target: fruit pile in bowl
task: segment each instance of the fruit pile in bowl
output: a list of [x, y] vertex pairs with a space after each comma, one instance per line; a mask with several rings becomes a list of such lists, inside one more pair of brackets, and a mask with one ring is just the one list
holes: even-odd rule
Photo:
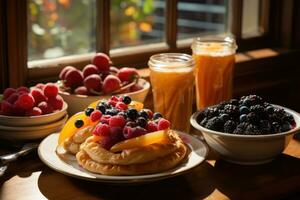
[[5, 89], [0, 102], [0, 138], [11, 139], [35, 139], [43, 137], [60, 129], [63, 125], [67, 118], [67, 105], [63, 100], [63, 99], [58, 93], [58, 86], [53, 83], [49, 83], [45, 84], [37, 84], [36, 86], [29, 88], [23, 86], [18, 88], [9, 88]]
[[58, 82], [60, 86], [60, 94], [69, 105], [68, 112], [72, 115], [82, 110], [91, 103], [99, 99], [107, 99], [111, 96], [117, 94], [125, 94], [137, 101], [144, 102], [150, 87], [150, 83], [139, 77], [138, 71], [134, 68], [128, 68], [126, 67], [119, 69], [110, 65], [110, 59], [105, 53], [98, 53], [93, 56], [90, 64], [85, 66], [82, 71], [72, 66], [67, 66], [63, 68], [59, 75], [60, 81]]
[[230, 162], [241, 164], [259, 164], [269, 162], [282, 152], [287, 145], [294, 134], [300, 131], [300, 117], [298, 113], [282, 106], [274, 105], [264, 101], [262, 98], [256, 95], [242, 96], [239, 100], [233, 99], [201, 110], [193, 114], [190, 121], [193, 127], [199, 130], [203, 134], [204, 138], [210, 147], [222, 156], [220, 157]]

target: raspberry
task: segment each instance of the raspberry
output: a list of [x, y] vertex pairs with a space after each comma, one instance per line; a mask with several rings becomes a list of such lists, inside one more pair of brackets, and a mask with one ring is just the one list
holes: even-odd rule
[[120, 69], [117, 75], [119, 79], [123, 82], [131, 82], [139, 77], [138, 71], [134, 68], [129, 68], [125, 67]]
[[12, 113], [12, 104], [7, 101], [3, 100], [1, 103], [1, 111], [3, 115], [11, 115]]
[[115, 101], [118, 102], [119, 100], [120, 99], [116, 96], [112, 96], [109, 100]]
[[42, 83], [38, 83], [35, 87], [43, 91], [45, 86], [46, 85]]
[[25, 114], [25, 109], [21, 107], [20, 106], [18, 103], [18, 101], [17, 101], [13, 104], [12, 109], [12, 114], [15, 116], [24, 116]]
[[144, 88], [143, 87], [137, 84], [134, 85], [130, 87], [130, 92], [135, 92], [140, 90]]
[[96, 90], [94, 91], [100, 92], [102, 88], [102, 81], [99, 75], [95, 74], [92, 74], [90, 75], [84, 79], [84, 84], [87, 89], [91, 92], [93, 92], [90, 90]]
[[110, 65], [109, 67], [109, 62], [110, 60], [108, 56], [106, 54], [102, 53], [97, 53], [92, 59], [91, 61], [92, 63], [93, 64], [98, 68], [100, 72], [105, 71], [109, 71]]
[[158, 122], [158, 130], [162, 130], [166, 129], [170, 127], [170, 122], [167, 120], [163, 118], [161, 118]]
[[108, 137], [110, 134], [110, 127], [106, 124], [100, 124], [98, 125], [97, 125], [93, 132], [93, 134], [99, 136]]
[[116, 104], [116, 108], [120, 110], [126, 110], [128, 107], [125, 103], [121, 102], [119, 102]]
[[133, 138], [136, 137], [143, 135], [147, 133], [147, 130], [139, 126], [135, 127], [131, 128], [133, 127], [126, 126], [123, 130], [123, 136], [127, 139]]
[[115, 140], [114, 142], [113, 138], [109, 137], [106, 137], [102, 138], [99, 142], [100, 146], [105, 149], [108, 150], [115, 144]]
[[118, 102], [110, 99], [109, 101], [108, 99], [108, 104], [114, 107], [115, 107]]
[[152, 132], [158, 131], [158, 127], [156, 123], [152, 121], [148, 122], [148, 123], [146, 128], [149, 133]]
[[33, 107], [33, 108], [26, 111], [25, 114], [27, 116], [37, 116], [42, 114], [42, 110], [41, 109], [37, 107]]
[[115, 144], [116, 143], [120, 141], [125, 139], [123, 135], [123, 128], [119, 127], [110, 127], [110, 136], [113, 140]]
[[52, 83], [47, 83], [43, 91], [44, 91], [44, 95], [49, 98], [57, 96], [58, 92], [58, 86], [56, 84]]
[[51, 105], [44, 101], [43, 101], [38, 104], [38, 108], [40, 108], [42, 112], [42, 114], [48, 114], [53, 112], [53, 107]]
[[101, 111], [97, 110], [95, 110], [91, 113], [90, 118], [92, 122], [95, 122], [101, 119], [102, 115]]
[[14, 102], [16, 102], [19, 96], [19, 94], [18, 93], [14, 93], [12, 94], [6, 99], [9, 103], [14, 104]]
[[119, 78], [113, 75], [109, 75], [104, 79], [102, 88], [104, 92], [105, 93], [107, 94], [117, 90], [120, 89], [121, 85], [121, 82]]
[[12, 88], [6, 88], [3, 94], [3, 99], [5, 100], [9, 98], [10, 96], [16, 92], [16, 89]]
[[31, 94], [33, 97], [35, 101], [35, 105], [37, 105], [41, 102], [43, 101], [47, 101], [47, 97], [44, 95], [43, 91], [37, 88], [35, 88], [31, 90]]
[[59, 95], [56, 96], [48, 99], [47, 103], [51, 105], [52, 106], [54, 110], [61, 110], [63, 107], [63, 102], [64, 104], [63, 98]]
[[126, 121], [123, 116], [117, 115], [113, 116], [112, 116], [109, 121], [109, 126], [112, 127], [124, 127], [126, 123]]
[[70, 70], [76, 70], [76, 68], [72, 66], [68, 66], [64, 67], [61, 71], [59, 75], [59, 77], [61, 80], [65, 80], [66, 73]]
[[80, 86], [76, 88], [74, 92], [76, 93], [74, 94], [85, 95], [89, 95], [89, 93], [88, 89], [84, 86]]
[[35, 102], [35, 101], [32, 95], [30, 94], [25, 94], [27, 93], [23, 94], [20, 96], [19, 97], [17, 101], [17, 104], [22, 108], [26, 110], [30, 109], [34, 106]]
[[22, 91], [28, 93], [31, 91], [27, 88], [28, 87], [22, 86], [18, 88], [17, 87], [17, 92], [21, 92]]
[[114, 74], [117, 74], [119, 71], [119, 69], [113, 66], [112, 65], [109, 69], [110, 72]]
[[83, 77], [85, 78], [92, 74], [99, 74], [99, 70], [96, 66], [92, 64], [90, 64], [86, 65], [83, 69], [82, 74], [83, 72]]
[[102, 115], [102, 116], [100, 120], [101, 123], [105, 124], [109, 124], [109, 123], [111, 116], [109, 115]]
[[64, 83], [67, 87], [76, 88], [79, 86], [82, 86], [83, 82], [83, 77], [82, 72], [76, 69], [72, 69], [68, 71], [65, 76], [65, 81]]

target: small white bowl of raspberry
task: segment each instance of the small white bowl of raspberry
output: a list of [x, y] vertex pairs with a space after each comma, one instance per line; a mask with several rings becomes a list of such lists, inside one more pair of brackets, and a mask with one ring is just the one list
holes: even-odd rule
[[67, 115], [67, 111], [68, 105], [58, 93], [58, 86], [53, 83], [49, 83], [45, 84], [37, 84], [36, 86], [29, 88], [23, 86], [18, 88], [7, 88], [4, 92], [0, 101], [0, 126], [3, 127], [9, 128], [9, 127], [22, 129], [23, 126], [27, 130], [31, 127], [37, 128], [39, 126], [50, 125], [50, 124], [59, 122], [61, 123], [57, 125], [63, 124]]
[[91, 58], [91, 63], [86, 65], [82, 71], [73, 66], [65, 66], [60, 73], [58, 82], [59, 86], [59, 93], [68, 104], [68, 114], [72, 115], [86, 108], [91, 103], [101, 99], [107, 99], [114, 95], [126, 95], [131, 97], [135, 101], [144, 102], [150, 88], [150, 83], [144, 79], [141, 79], [137, 69], [124, 67], [119, 69], [110, 65], [111, 63], [110, 59], [105, 53], [97, 53]]

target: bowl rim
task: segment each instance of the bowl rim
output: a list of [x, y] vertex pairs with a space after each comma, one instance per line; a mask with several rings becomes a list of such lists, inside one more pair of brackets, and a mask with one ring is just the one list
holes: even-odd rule
[[32, 119], [38, 119], [44, 117], [49, 117], [57, 114], [62, 112], [66, 112], [68, 107], [68, 105], [64, 100], [63, 107], [62, 109], [52, 113], [42, 115], [34, 116], [12, 116], [0, 115], [0, 118], [6, 118], [8, 120], [17, 120], [30, 119], [34, 120]]
[[[113, 94], [116, 95], [132, 95], [140, 93], [145, 91], [149, 89], [150, 87], [150, 82], [143, 78], [139, 78], [139, 81], [142, 81], [143, 87], [142, 89], [132, 92], [117, 94]], [[59, 90], [59, 94], [63, 95], [76, 97], [81, 98], [87, 98], [87, 97], [91, 98], [108, 97], [113, 96], [111, 95], [86, 95], [72, 94], [68, 92], [66, 92]]]
[[[274, 104], [270, 104], [276, 107], [282, 108], [288, 113], [292, 115], [295, 119], [296, 123], [296, 127], [288, 131], [272, 134], [252, 135], [246, 135], [234, 134], [216, 131], [208, 129], [200, 125], [196, 120], [197, 116], [199, 115], [202, 110], [197, 111], [191, 115], [190, 122], [192, 126], [203, 133], [207, 133], [220, 136], [235, 138], [242, 139], [256, 139], [271, 138], [282, 137], [288, 135], [293, 134], [300, 131], [300, 114], [297, 112], [288, 108], [278, 105]], [[212, 107], [214, 106], [209, 106]], [[297, 122], [298, 120], [298, 124]]]

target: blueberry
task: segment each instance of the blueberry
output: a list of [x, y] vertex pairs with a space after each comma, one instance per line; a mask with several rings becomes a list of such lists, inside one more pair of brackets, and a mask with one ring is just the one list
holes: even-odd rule
[[148, 113], [147, 111], [143, 110], [142, 109], [139, 113], [139, 116], [144, 117], [142, 118], [148, 119], [149, 118]]
[[147, 120], [146, 119], [142, 117], [138, 117], [137, 121], [137, 125], [142, 127], [145, 128], [147, 124]]
[[88, 116], [92, 115], [91, 114], [94, 110], [94, 108], [90, 107], [88, 107], [85, 111], [85, 115]]
[[239, 109], [239, 111], [241, 115], [244, 114], [248, 114], [250, 112], [249, 108], [245, 106], [241, 106]]
[[123, 103], [127, 104], [127, 105], [131, 103], [132, 100], [131, 99], [129, 96], [123, 96]]
[[118, 114], [119, 112], [120, 111], [114, 108], [112, 108], [107, 110], [106, 110], [105, 114], [108, 115], [114, 116]]
[[123, 111], [119, 112], [117, 115], [123, 116], [126, 120], [127, 116], [127, 114]]
[[84, 121], [80, 119], [77, 119], [75, 122], [75, 127], [78, 128], [82, 127], [84, 125]]
[[135, 120], [138, 116], [138, 111], [137, 110], [133, 108], [129, 108], [127, 111], [127, 115], [131, 120]]
[[248, 121], [247, 120], [247, 115], [245, 114], [241, 114], [243, 115], [240, 115], [239, 119], [241, 123], [244, 122]]
[[221, 113], [220, 118], [224, 123], [230, 119], [228, 118], [230, 118], [228, 114], [222, 114]]
[[153, 116], [154, 121], [155, 120], [163, 117], [159, 112], [155, 112]]
[[132, 121], [128, 121], [126, 124], [126, 126], [132, 127], [136, 127], [137, 126], [136, 122]]
[[96, 108], [98, 110], [100, 110], [102, 114], [105, 114], [106, 110], [106, 106], [102, 104], [98, 104]]
[[244, 101], [243, 99], [242, 106], [250, 107], [251, 105], [251, 100], [246, 98]]
[[229, 102], [230, 104], [238, 106], [239, 105], [239, 101], [236, 99], [231, 99]]

